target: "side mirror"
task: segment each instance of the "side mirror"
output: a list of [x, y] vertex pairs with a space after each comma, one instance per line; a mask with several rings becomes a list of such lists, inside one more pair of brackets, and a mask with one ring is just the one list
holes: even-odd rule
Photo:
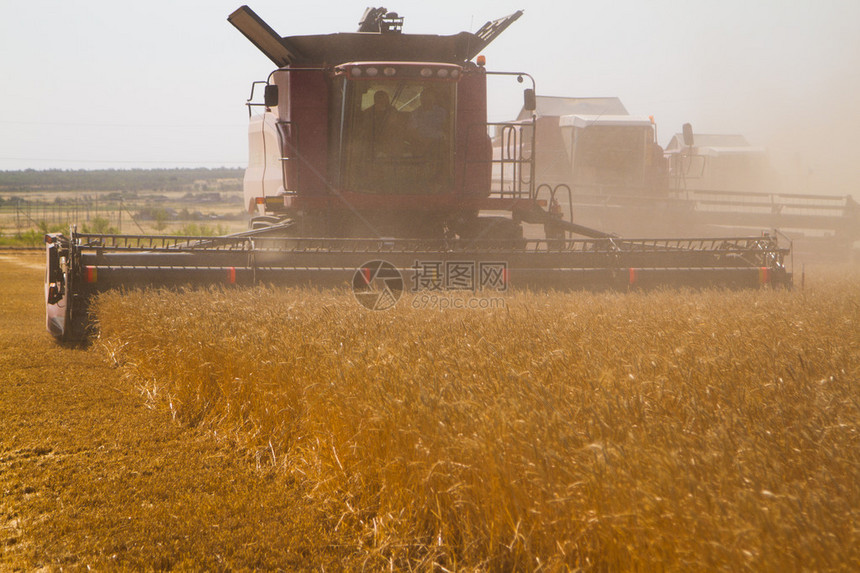
[[694, 140], [692, 126], [689, 122], [682, 125], [683, 138], [685, 146], [690, 147], [694, 145]]
[[524, 90], [524, 109], [530, 111], [535, 111], [537, 106], [536, 105], [536, 97], [534, 89], [529, 88]]
[[264, 103], [267, 108], [276, 107], [278, 104], [279, 97], [278, 86], [274, 84], [267, 84], [264, 89]]

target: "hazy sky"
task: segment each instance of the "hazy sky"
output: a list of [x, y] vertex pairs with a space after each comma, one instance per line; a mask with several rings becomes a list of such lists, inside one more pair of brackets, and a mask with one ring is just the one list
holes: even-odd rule
[[[543, 0], [433, 1], [402, 0], [383, 4], [405, 17], [404, 32], [449, 34], [476, 30], [485, 22], [521, 9], [526, 13], [485, 50], [489, 70], [526, 71], [536, 77], [538, 94], [561, 96], [618, 96], [632, 114], [655, 115], [662, 145], [687, 121], [700, 133], [743, 133], [752, 144], [768, 147], [778, 165], [813, 175], [822, 192], [860, 193], [860, 0], [625, 0], [600, 2]], [[252, 81], [265, 79], [273, 65], [225, 19], [241, 2], [221, 0], [150, 0], [143, 2], [84, 0], [0, 2], [5, 9], [0, 25], [0, 170], [156, 167], [243, 166], [246, 162], [246, 101]], [[301, 2], [250, 0], [249, 5], [282, 36], [355, 30], [367, 2], [333, 1]], [[491, 97], [492, 120], [513, 118], [522, 106], [518, 91], [500, 90]]]

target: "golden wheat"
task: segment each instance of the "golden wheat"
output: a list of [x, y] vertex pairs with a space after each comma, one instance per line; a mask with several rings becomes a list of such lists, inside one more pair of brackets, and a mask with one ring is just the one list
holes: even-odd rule
[[672, 291], [628, 294], [514, 293], [503, 307], [486, 310], [417, 310], [404, 303], [387, 312], [366, 311], [346, 291], [267, 288], [108, 293], [97, 302], [101, 345], [140, 389], [186, 424], [208, 428], [214, 436], [231, 440], [259, 464], [271, 464], [303, 483], [309, 495], [331, 520], [324, 527], [350, 532], [354, 550], [370, 567], [511, 569], [710, 570], [850, 569], [860, 567], [860, 402], [860, 282], [856, 275], [794, 291]]

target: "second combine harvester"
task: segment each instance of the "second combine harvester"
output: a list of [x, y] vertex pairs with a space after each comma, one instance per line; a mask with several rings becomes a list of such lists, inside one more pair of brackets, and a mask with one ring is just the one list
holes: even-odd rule
[[[783, 265], [787, 250], [771, 236], [694, 239], [627, 239], [575, 223], [559, 214], [551, 189], [535, 189], [534, 178], [518, 177], [522, 184], [495, 188], [499, 173], [535, 174], [533, 142], [522, 142], [523, 123], [491, 124], [487, 119], [487, 76], [499, 75], [532, 82], [524, 92], [525, 108], [534, 110], [534, 84], [526, 72], [488, 72], [478, 54], [522, 13], [486, 23], [478, 32], [444, 36], [402, 34], [402, 18], [383, 9], [367, 9], [356, 33], [281, 37], [245, 5], [229, 16], [229, 21], [278, 66], [266, 81], [255, 83], [250, 101], [249, 163], [244, 182], [244, 200], [251, 217], [250, 231], [216, 238], [81, 234], [47, 235], [47, 327], [54, 336], [67, 341], [84, 335], [90, 296], [110, 288], [141, 285], [218, 284], [347, 284], [361, 276], [372, 289], [374, 274], [386, 272], [417, 288], [498, 289], [522, 286], [576, 288], [628, 288], [655, 286], [728, 286], [791, 285], [791, 275]], [[501, 159], [494, 159], [490, 133], [508, 133], [508, 140], [520, 142]], [[254, 90], [262, 83], [264, 101], [255, 104]]]

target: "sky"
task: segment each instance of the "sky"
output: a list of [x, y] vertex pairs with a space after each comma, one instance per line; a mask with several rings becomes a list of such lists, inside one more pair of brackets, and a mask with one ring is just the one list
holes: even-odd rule
[[[522, 9], [525, 14], [485, 49], [488, 70], [526, 72], [535, 77], [538, 95], [581, 97], [618, 96], [632, 115], [654, 115], [662, 145], [688, 121], [697, 133], [741, 133], [754, 145], [768, 148], [773, 163], [786, 175], [821, 193], [860, 195], [860, 0], [622, 0], [601, 2], [544, 0], [402, 0], [382, 4], [405, 17], [404, 33], [452, 34], [477, 30], [485, 22]], [[274, 65], [225, 19], [241, 2], [221, 0], [149, 0], [145, 2], [85, 0], [0, 0], [4, 15], [0, 27], [0, 170], [192, 167], [243, 167], [247, 161], [247, 110], [245, 106], [253, 80], [264, 80]], [[248, 0], [249, 6], [282, 36], [353, 31], [368, 3], [342, 0], [309, 2]], [[513, 119], [523, 103], [517, 86], [491, 86], [489, 106], [492, 120]]]

